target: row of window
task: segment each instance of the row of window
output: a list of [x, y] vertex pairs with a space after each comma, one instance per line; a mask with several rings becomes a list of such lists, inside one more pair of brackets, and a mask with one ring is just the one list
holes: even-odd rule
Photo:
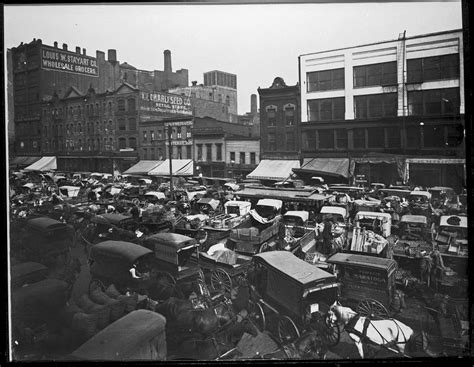
[[[442, 89], [411, 91], [407, 92], [408, 104], [408, 116], [424, 116], [451, 115], [458, 112], [460, 105], [459, 88], [446, 88]], [[397, 93], [386, 93], [382, 94], [378, 94], [358, 96], [354, 96], [354, 119], [366, 119], [386, 117], [397, 117], [398, 105], [398, 97]], [[345, 97], [333, 98], [308, 100], [307, 104], [308, 112], [308, 121], [331, 121], [344, 120], [345, 116]]]
[[[46, 136], [50, 133], [58, 134], [63, 135], [65, 132], [67, 136], [68, 135], [76, 133], [86, 133], [90, 134], [103, 132], [107, 134], [115, 133], [113, 121], [109, 119], [108, 124], [105, 120], [101, 124], [98, 120], [95, 124], [92, 122], [86, 123], [80, 124], [82, 123], [69, 124], [65, 124], [63, 130], [63, 124], [55, 125], [51, 125], [51, 124], [43, 126], [43, 132]], [[82, 127], [82, 126], [84, 126], [84, 132]]]
[[[167, 134], [165, 137], [166, 130], [162, 130], [160, 129], [156, 131], [156, 135], [154, 130], [149, 130], [151, 131], [144, 130], [142, 133], [142, 137], [144, 142], [148, 142], [148, 138], [152, 141], [156, 140], [160, 140], [163, 138], [167, 137]], [[171, 138], [174, 139], [190, 139], [192, 136], [191, 132], [191, 128], [181, 127], [175, 127], [177, 128], [172, 128]]]
[[[246, 159], [246, 152], [239, 152], [239, 162], [236, 161], [236, 152], [230, 152], [230, 156], [229, 154], [231, 164], [232, 163], [243, 164], [247, 164]], [[250, 160], [249, 164], [256, 164], [256, 153], [254, 152], [250, 152]]]
[[219, 143], [218, 144], [196, 144], [197, 150], [197, 160], [199, 161], [203, 161], [203, 145], [205, 145], [206, 149], [205, 161], [209, 161], [207, 162], [213, 161], [213, 153], [212, 155], [213, 148], [212, 150], [213, 145], [215, 146], [215, 161], [221, 161], [223, 160], [222, 155], [222, 145], [223, 144]]
[[[420, 83], [430, 81], [455, 79], [459, 78], [460, 72], [459, 54], [445, 55], [421, 58], [407, 60], [407, 83]], [[353, 84], [355, 88], [360, 87], [393, 85], [397, 84], [397, 61], [382, 63], [358, 66], [353, 67]], [[345, 88], [344, 68], [326, 70], [307, 73], [307, 92], [335, 90], [341, 90]]]
[[[351, 148], [349, 146], [349, 135], [347, 129], [326, 129], [307, 131], [302, 132], [302, 149], [306, 151], [315, 151], [325, 149], [362, 149], [385, 148], [401, 148], [401, 130], [397, 127], [373, 127], [371, 128], [356, 128], [352, 129]], [[455, 147], [461, 144], [463, 139], [463, 130], [462, 125], [442, 125], [426, 126], [419, 125], [406, 128], [406, 148], [430, 148]]]
[[151, 148], [142, 148], [142, 157], [143, 159], [156, 160], [154, 159], [163, 160], [164, 158], [163, 152], [162, 148], [157, 148], [157, 150], [156, 151], [154, 147], [149, 147]]
[[268, 126], [276, 126], [278, 121], [283, 121], [285, 126], [295, 126], [295, 106], [293, 105], [284, 106], [283, 115], [278, 111], [276, 106], [267, 106], [266, 111], [268, 123]]

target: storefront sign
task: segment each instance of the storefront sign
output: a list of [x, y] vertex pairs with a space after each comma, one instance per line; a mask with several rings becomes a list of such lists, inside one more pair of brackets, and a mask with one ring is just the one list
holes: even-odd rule
[[43, 46], [41, 50], [41, 65], [42, 69], [60, 71], [91, 76], [98, 77], [98, 67], [96, 58], [91, 57], [46, 46]]
[[[193, 144], [192, 140], [172, 140], [171, 143], [172, 146], [177, 145], [193, 145]], [[169, 145], [168, 141], [166, 141], [166, 145]]]
[[189, 126], [193, 126], [193, 121], [191, 120], [187, 120], [189, 121], [183, 121], [169, 122], [165, 122], [164, 125], [166, 127], [172, 127]]
[[157, 117], [165, 117], [168, 115], [192, 115], [191, 99], [189, 97], [159, 92], [146, 92], [142, 91], [140, 94], [140, 110], [145, 120], [150, 120]]

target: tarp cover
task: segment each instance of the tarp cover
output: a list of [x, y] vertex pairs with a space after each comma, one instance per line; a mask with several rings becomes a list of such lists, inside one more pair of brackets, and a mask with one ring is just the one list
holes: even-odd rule
[[124, 172], [124, 174], [128, 174], [145, 175], [149, 172], [164, 162], [161, 160], [141, 160], [136, 164], [134, 165]]
[[310, 158], [304, 160], [303, 165], [299, 168], [293, 169], [296, 173], [298, 172], [316, 174], [320, 174], [334, 176], [341, 176], [347, 179], [350, 175], [350, 162], [348, 158]]
[[30, 165], [41, 159], [41, 157], [27, 156], [17, 156], [11, 160], [10, 165]]
[[256, 168], [251, 173], [247, 175], [247, 179], [255, 179], [272, 180], [281, 181], [286, 179], [291, 176], [293, 168], [299, 168], [300, 164], [298, 160], [262, 160]]
[[[193, 165], [193, 161], [190, 159], [172, 159], [172, 170], [173, 175], [178, 176], [191, 176], [194, 174]], [[169, 159], [167, 159], [149, 172], [148, 171], [148, 175], [153, 176], [167, 176], [170, 174], [169, 169]]]
[[57, 168], [57, 162], [56, 157], [52, 156], [54, 157], [43, 157], [39, 160], [29, 166], [25, 168], [25, 170], [32, 171], [43, 171], [56, 170]]

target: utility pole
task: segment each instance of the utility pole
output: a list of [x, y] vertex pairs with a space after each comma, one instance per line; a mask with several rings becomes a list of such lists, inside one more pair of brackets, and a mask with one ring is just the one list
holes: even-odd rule
[[174, 200], [173, 181], [172, 166], [172, 143], [171, 145], [172, 139], [172, 127], [168, 125], [168, 149], [169, 163], [169, 167], [170, 187], [170, 194], [171, 200]]

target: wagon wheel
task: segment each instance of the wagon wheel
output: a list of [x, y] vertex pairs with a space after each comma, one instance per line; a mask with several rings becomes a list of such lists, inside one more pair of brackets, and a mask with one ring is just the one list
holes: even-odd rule
[[225, 270], [218, 268], [217, 269], [211, 272], [211, 285], [214, 290], [219, 291], [224, 291], [228, 293], [230, 293], [230, 292], [232, 288], [232, 282], [231, 278]]
[[390, 318], [390, 314], [383, 304], [376, 300], [372, 299], [363, 299], [357, 306], [356, 311], [361, 315], [375, 320], [379, 319], [383, 319]]
[[251, 318], [257, 328], [260, 332], [264, 331], [266, 327], [266, 319], [265, 314], [263, 308], [260, 304], [260, 303], [252, 301], [249, 301], [248, 308], [249, 315], [251, 315]]
[[279, 340], [282, 344], [286, 344], [292, 342], [300, 337], [300, 333], [297, 327], [291, 318], [285, 315], [280, 317], [278, 321], [278, 334]]
[[102, 281], [101, 281], [97, 279], [91, 279], [89, 286], [89, 290], [88, 288], [89, 294], [90, 294], [97, 289], [102, 290], [100, 291], [105, 292], [106, 288]]

